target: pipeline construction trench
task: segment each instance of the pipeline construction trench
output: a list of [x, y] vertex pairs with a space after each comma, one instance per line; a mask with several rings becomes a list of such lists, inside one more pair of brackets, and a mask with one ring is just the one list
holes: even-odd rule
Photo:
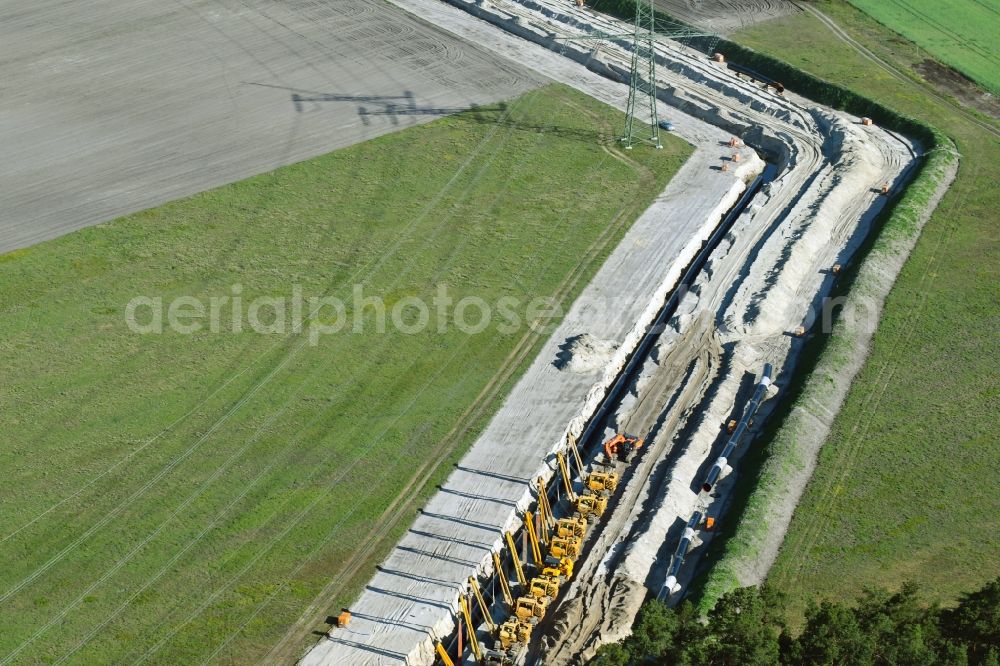
[[[910, 141], [788, 92], [783, 97], [674, 42], [657, 46], [660, 118], [669, 118], [697, 150], [655, 203], [636, 223], [580, 298], [477, 442], [425, 508], [350, 610], [357, 615], [349, 627], [332, 629], [302, 660], [307, 664], [431, 664], [435, 659], [435, 641], [454, 635], [458, 597], [467, 593], [469, 575], [492, 588], [493, 553], [507, 551], [502, 534], [519, 529], [524, 511], [533, 505], [535, 479], [557, 481], [554, 454], [579, 439], [689, 264], [746, 187], [770, 162], [767, 180], [711, 252], [648, 353], [636, 359], [638, 371], [601, 421], [595, 439], [616, 431], [649, 436], [646, 447], [616, 493], [602, 523], [589, 531], [587, 551], [521, 659], [548, 664], [582, 663], [600, 645], [625, 637], [642, 600], [661, 590], [680, 531], [696, 509], [717, 513], [739, 475], [738, 463], [752, 432], [728, 460], [735, 471], [704, 495], [699, 485], [726, 441], [725, 424], [740, 413], [765, 364], [774, 365], [777, 390], [790, 380], [802, 345], [817, 322], [818, 308], [838, 277], [833, 267], [849, 264], [888, 201], [881, 188], [897, 193], [909, 178], [921, 148]], [[628, 71], [630, 55], [622, 44], [604, 42], [597, 48], [553, 38], [630, 29], [614, 19], [552, 0], [393, 0], [396, 5], [456, 35], [621, 108], [626, 88], [617, 80]], [[701, 549], [694, 549], [676, 579], [682, 596]], [[491, 648], [496, 637], [480, 625], [479, 642]], [[774, 406], [765, 401], [754, 431]], [[507, 616], [498, 603], [491, 608], [497, 620]]]

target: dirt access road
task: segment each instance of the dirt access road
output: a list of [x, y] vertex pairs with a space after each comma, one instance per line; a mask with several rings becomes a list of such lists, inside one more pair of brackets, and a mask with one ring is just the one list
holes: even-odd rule
[[116, 0], [92, 4], [65, 0], [5, 3], [0, 9], [0, 89], [0, 144], [5, 148], [0, 173], [0, 253], [314, 156], [457, 110], [512, 97], [542, 82], [544, 78], [378, 0], [267, 2], [263, 0]]

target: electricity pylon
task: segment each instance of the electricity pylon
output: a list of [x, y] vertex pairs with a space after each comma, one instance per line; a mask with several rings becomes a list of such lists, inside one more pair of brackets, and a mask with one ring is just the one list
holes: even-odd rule
[[[658, 24], [651, 0], [635, 0], [636, 10], [633, 32], [613, 34], [596, 31], [586, 35], [556, 38], [563, 41], [616, 41], [632, 51], [625, 127], [620, 139], [626, 149], [631, 149], [635, 143], [648, 143], [657, 148], [662, 148], [659, 138], [659, 122], [657, 108], [655, 53], [654, 46], [656, 42], [666, 39], [679, 39], [695, 37], [709, 37], [717, 41], [718, 35], [707, 32], [700, 32], [679, 24], [660, 20]], [[648, 125], [648, 133], [643, 129]]]
[[[627, 149], [631, 149], [634, 141], [638, 140], [650, 143], [657, 149], [663, 149], [659, 137], [659, 125], [657, 107], [654, 42], [656, 38], [655, 27], [655, 14], [653, 13], [652, 0], [636, 0], [636, 10], [632, 43], [632, 58], [630, 72], [629, 94], [627, 99], [625, 129], [621, 139]], [[650, 135], [637, 137], [636, 117], [637, 107], [640, 114], [649, 118]]]

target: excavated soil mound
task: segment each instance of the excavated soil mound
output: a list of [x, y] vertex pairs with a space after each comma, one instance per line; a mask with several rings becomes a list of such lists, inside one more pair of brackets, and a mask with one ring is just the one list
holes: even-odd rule
[[561, 346], [555, 361], [553, 363], [558, 369], [576, 373], [587, 373], [602, 369], [610, 362], [618, 346], [614, 341], [600, 339], [588, 334], [582, 334], [568, 338]]

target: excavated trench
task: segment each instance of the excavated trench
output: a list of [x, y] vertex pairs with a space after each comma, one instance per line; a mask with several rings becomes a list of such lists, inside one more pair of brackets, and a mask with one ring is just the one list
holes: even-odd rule
[[619, 393], [610, 393], [605, 406], [585, 432], [591, 434], [590, 451], [596, 450], [604, 439], [619, 431], [641, 435], [650, 443], [633, 466], [624, 473], [619, 487], [625, 489], [612, 499], [605, 518], [588, 536], [574, 581], [557, 599], [539, 625], [524, 661], [529, 664], [553, 664], [574, 663], [592, 655], [602, 641], [599, 637], [629, 626], [656, 582], [652, 570], [643, 580], [617, 575], [628, 549], [639, 543], [645, 550], [653, 550], [656, 562], [665, 569], [673, 536], [678, 536], [684, 521], [672, 526], [667, 539], [653, 544], [642, 538], [663, 507], [666, 486], [678, 460], [674, 434], [700, 417], [697, 405], [717, 391], [716, 378], [728, 369], [731, 359], [723, 348], [716, 323], [708, 310], [678, 316], [678, 310], [695, 291], [698, 279], [706, 273], [710, 257], [728, 237], [734, 222], [753, 204], [755, 196], [778, 175], [778, 166], [772, 161], [735, 206], [727, 214], [715, 236], [689, 268], [684, 280], [668, 301], [648, 346], [641, 347], [623, 377]]
[[[584, 460], [589, 463], [598, 455], [606, 438], [615, 432], [646, 432], [658, 445], [641, 455], [642, 465], [628, 470], [622, 478], [622, 486], [644, 486], [653, 474], [660, 480], [664, 473], [662, 442], [654, 438], [660, 429], [673, 429], [680, 420], [679, 406], [689, 405], [721, 359], [722, 351], [714, 324], [709, 316], [701, 315], [697, 326], [675, 335], [665, 356], [659, 357], [654, 350], [664, 331], [675, 332], [667, 325], [703, 270], [713, 252], [726, 237], [735, 221], [778, 171], [773, 161], [747, 188], [741, 197], [725, 215], [714, 232], [684, 272], [684, 276], [666, 300], [656, 319], [651, 325], [578, 439]], [[552, 607], [560, 609], [560, 615], [543, 619], [535, 633], [536, 639], [522, 658], [531, 663], [541, 644], [537, 637], [560, 631], [574, 622], [573, 617], [588, 615], [570, 605], [567, 610], [561, 594]], [[566, 354], [555, 361], [563, 369], [572, 370], [576, 351], [582, 352], [581, 364], [589, 364], [595, 357], [609, 354], [607, 343], [582, 336], [566, 346]], [[553, 476], [548, 488], [549, 500], [558, 517], [572, 513], [567, 503], [561, 498], [561, 484]], [[589, 534], [580, 559], [584, 563], [605, 531], [603, 522]], [[483, 589], [485, 600], [498, 620], [504, 616], [494, 585]], [[614, 624], [624, 610], [637, 611], [639, 606], [618, 600], [619, 612], [602, 613], [606, 623]], [[641, 368], [649, 362], [666, 369], [666, 373], [651, 380], [640, 375]], [[618, 599], [637, 598], [640, 587], [645, 592], [642, 586], [622, 583], [624, 594], [615, 595]], [[624, 405], [633, 411], [624, 424], [614, 423], [615, 415]], [[609, 505], [608, 515], [616, 516], [620, 497], [614, 497]], [[446, 642], [451, 652], [457, 648], [458, 637], [455, 631]], [[476, 606], [473, 610], [473, 620], [478, 626], [484, 619]], [[515, 543], [523, 542], [523, 527], [514, 532]], [[687, 356], [700, 357], [688, 362]]]

